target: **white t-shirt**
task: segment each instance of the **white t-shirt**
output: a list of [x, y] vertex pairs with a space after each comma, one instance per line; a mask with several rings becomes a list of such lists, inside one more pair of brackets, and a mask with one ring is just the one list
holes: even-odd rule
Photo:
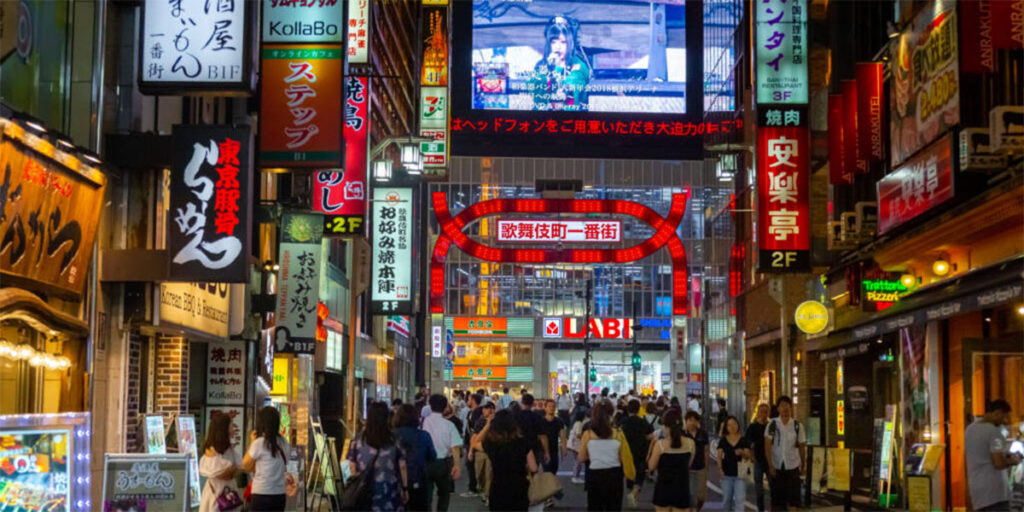
[[573, 397], [569, 394], [560, 394], [557, 398], [557, 410], [565, 410], [567, 411], [571, 409], [573, 404]]
[[452, 456], [452, 448], [457, 447], [462, 445], [462, 439], [460, 434], [452, 422], [445, 418], [439, 413], [431, 412], [422, 422], [421, 429], [427, 432], [431, 437], [438, 458], [443, 459]]
[[593, 470], [608, 469], [622, 466], [619, 456], [620, 446], [620, 440], [614, 437], [607, 439], [600, 439], [595, 436], [587, 442], [587, 449], [590, 462], [589, 469]]
[[263, 438], [259, 438], [251, 443], [248, 452], [249, 457], [255, 461], [255, 468], [252, 483], [252, 494], [267, 495], [285, 495], [286, 456], [289, 451], [289, 446], [283, 437], [278, 436], [277, 443], [280, 451], [272, 455], [269, 447]]
[[[772, 447], [772, 463], [775, 469], [783, 469], [783, 462], [786, 470], [799, 469], [801, 462], [799, 448], [799, 444], [806, 444], [806, 431], [801, 424], [798, 436], [795, 428], [796, 420], [792, 418], [785, 425], [779, 417], [771, 419], [765, 429], [765, 443]], [[774, 423], [775, 431], [780, 439], [774, 440], [772, 433]]]
[[220, 494], [225, 486], [235, 487], [234, 480], [224, 480], [214, 477], [228, 469], [241, 466], [241, 461], [234, 449], [230, 448], [223, 453], [212, 456], [203, 455], [199, 462], [199, 475], [208, 479], [202, 489], [199, 512], [220, 512], [216, 504], [216, 499]]

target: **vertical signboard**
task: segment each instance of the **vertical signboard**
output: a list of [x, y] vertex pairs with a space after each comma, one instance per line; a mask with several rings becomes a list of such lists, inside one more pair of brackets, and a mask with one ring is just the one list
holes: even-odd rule
[[207, 362], [206, 405], [243, 405], [245, 401], [245, 342], [229, 341], [231, 342], [211, 343], [207, 344]]
[[248, 257], [250, 253], [251, 209], [252, 135], [248, 127], [178, 125], [172, 129], [172, 146], [171, 201], [167, 231], [170, 281], [206, 282], [247, 282], [249, 278]]
[[345, 166], [343, 170], [326, 170], [315, 173], [313, 177], [313, 210], [324, 214], [324, 235], [363, 235], [366, 203], [366, 183], [369, 135], [369, 82], [366, 76], [348, 76], [345, 81], [344, 95], [345, 109], [344, 139], [345, 143]]
[[262, 42], [267, 43], [329, 43], [340, 44], [343, 38], [345, 21], [344, 12], [344, 0], [293, 1], [289, 0], [263, 0], [262, 23]]
[[423, 34], [423, 56], [421, 74], [421, 86], [448, 86], [448, 13], [447, 6], [429, 5], [424, 5], [421, 20], [421, 34]]
[[867, 172], [867, 162], [860, 157], [859, 149], [858, 100], [858, 89], [856, 80], [842, 80], [841, 85], [841, 90], [843, 101], [843, 141], [844, 169], [851, 174], [863, 174]]
[[878, 212], [878, 233], [883, 234], [895, 227], [920, 215], [953, 197], [954, 191], [952, 160], [952, 135], [947, 135], [914, 156], [904, 164], [877, 182]]
[[[421, 87], [420, 114], [420, 135], [430, 140], [419, 143], [426, 175], [442, 176], [446, 173], [443, 169], [448, 164], [448, 88], [443, 86]], [[435, 10], [439, 9], [447, 16], [446, 7], [435, 7], [426, 10]], [[424, 74], [425, 80], [428, 75]]]
[[286, 213], [281, 220], [281, 240], [279, 254], [279, 266], [275, 334], [275, 353], [291, 353], [314, 354], [315, 343], [321, 251], [322, 215], [307, 213]]
[[758, 228], [758, 266], [760, 272], [776, 273], [810, 271], [809, 170], [809, 138], [805, 108], [779, 106], [758, 111], [757, 168]]
[[448, 113], [448, 90], [444, 87], [422, 87], [421, 92], [420, 117], [420, 128], [444, 129], [447, 125]]
[[933, 0], [932, 4], [925, 7], [899, 37], [894, 59], [890, 60], [892, 69], [890, 126], [891, 148], [891, 163], [893, 168], [960, 122], [959, 96], [958, 39], [955, 1], [949, 0]]
[[375, 314], [411, 314], [412, 227], [412, 188], [390, 188], [378, 187], [374, 189], [372, 223], [372, 245], [373, 249], [371, 283], [371, 311]]
[[369, 31], [370, 30], [369, 19], [369, 6], [370, 0], [348, 0], [348, 38], [346, 50], [349, 64], [364, 64], [368, 62]]
[[806, 0], [763, 0], [756, 3], [756, 38], [755, 42], [757, 103], [803, 104], [808, 102], [808, 85], [807, 56], [809, 44], [807, 37], [807, 21], [808, 13]]
[[844, 109], [843, 95], [839, 94], [830, 94], [828, 100], [828, 153], [830, 184], [834, 186], [845, 185], [850, 185], [854, 182], [852, 173], [846, 169], [844, 150], [845, 150]]
[[342, 113], [339, 107], [343, 80], [343, 60], [340, 46], [335, 45], [264, 45], [261, 51], [262, 69], [260, 160], [263, 167], [339, 167], [342, 162], [343, 149], [341, 135]]
[[249, 7], [254, 3], [247, 1], [221, 0], [145, 0], [142, 5], [142, 14], [139, 55], [138, 77], [140, 90], [145, 93], [239, 89], [248, 89], [250, 84], [249, 33]]
[[858, 158], [866, 163], [875, 163], [884, 161], [883, 143], [882, 112], [883, 86], [883, 64], [879, 62], [862, 62], [856, 64], [855, 72], [856, 76], [858, 110], [857, 115], [858, 137]]
[[[995, 25], [993, 3], [1006, 4], [1012, 3], [1002, 0], [973, 0], [959, 3], [960, 13], [959, 33], [961, 52], [960, 71], [964, 73], [993, 73], [996, 69], [996, 60], [993, 29]], [[1024, 1], [1018, 2], [1024, 7]], [[1021, 47], [1023, 41], [1016, 46]]]

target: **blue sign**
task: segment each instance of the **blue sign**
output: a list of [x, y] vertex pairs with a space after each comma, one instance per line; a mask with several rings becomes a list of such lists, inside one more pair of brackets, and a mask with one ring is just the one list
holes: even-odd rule
[[449, 358], [445, 358], [444, 360], [445, 362], [444, 369], [449, 371], [453, 370], [453, 363], [451, 359]]

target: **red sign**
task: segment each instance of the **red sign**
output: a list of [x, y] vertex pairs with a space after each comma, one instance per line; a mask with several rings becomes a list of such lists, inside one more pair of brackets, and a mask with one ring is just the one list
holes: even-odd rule
[[[858, 109], [857, 114], [858, 138], [858, 159], [870, 162], [882, 162], [885, 156], [883, 150], [883, 124], [882, 111], [883, 89], [883, 64], [879, 62], [856, 63], [856, 76]], [[864, 172], [868, 170], [865, 164]]]
[[948, 135], [933, 143], [877, 183], [878, 211], [878, 232], [882, 234], [901, 224], [914, 218], [953, 197], [954, 189], [951, 160], [952, 136]]
[[[588, 330], [591, 339], [631, 339], [633, 335], [632, 320], [628, 318], [589, 318]], [[583, 319], [573, 318], [567, 318], [565, 321], [566, 329], [562, 337], [583, 339], [588, 332], [584, 328], [584, 324]]]
[[470, 120], [458, 118], [452, 118], [450, 126], [453, 132], [497, 134], [505, 133], [522, 134], [536, 133], [590, 135], [621, 135], [693, 138], [715, 133], [730, 133], [742, 131], [742, 120], [725, 120], [718, 122], [686, 122], [618, 121], [584, 120], [561, 120], [553, 118], [533, 118], [527, 120], [503, 118], [498, 117], [491, 120]]
[[1010, 49], [1019, 51], [1024, 44], [1024, 0], [998, 0], [991, 1], [992, 17], [992, 42], [996, 49]]
[[[329, 204], [337, 204], [342, 201], [341, 206], [329, 213], [341, 215], [363, 215], [366, 207], [365, 200], [369, 130], [368, 102], [370, 95], [370, 89], [367, 77], [361, 76], [349, 76], [346, 81], [345, 96], [345, 118], [344, 135], [346, 147], [345, 170], [340, 181], [328, 190], [326, 187], [321, 189], [320, 197], [323, 201], [324, 190], [329, 195]], [[317, 205], [324, 206], [322, 201]]]
[[961, 22], [959, 26], [960, 32], [961, 64], [961, 71], [967, 73], [992, 73], [996, 71], [995, 52], [993, 37], [993, 3], [1007, 4], [1011, 2], [984, 0], [973, 0], [960, 3], [960, 10]]
[[615, 220], [576, 220], [554, 221], [524, 219], [520, 220], [498, 220], [498, 242], [571, 242], [576, 243], [599, 242], [621, 242], [621, 221]]
[[[810, 229], [809, 214], [809, 135], [805, 120], [806, 114], [802, 109], [779, 107], [762, 111], [765, 118], [759, 119], [757, 153], [759, 271], [773, 273], [809, 270]], [[775, 116], [774, 111], [782, 111], [782, 116]], [[781, 117], [781, 123], [775, 123]]]
[[843, 96], [839, 94], [831, 94], [828, 100], [828, 140], [830, 181], [831, 185], [851, 185], [853, 181], [852, 172], [847, 171], [844, 153], [845, 146], [844, 139], [844, 113]]
[[862, 174], [868, 171], [867, 161], [861, 157], [860, 153], [858, 107], [858, 88], [856, 80], [843, 80], [841, 86], [843, 101], [844, 124], [843, 129], [844, 153], [844, 169], [853, 174]]

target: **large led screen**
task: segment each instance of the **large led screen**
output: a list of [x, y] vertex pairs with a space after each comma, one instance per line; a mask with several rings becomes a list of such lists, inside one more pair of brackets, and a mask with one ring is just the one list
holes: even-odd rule
[[686, 62], [685, 7], [683, 0], [625, 2], [618, 0], [530, 0], [512, 1], [474, 0], [472, 34], [472, 83], [473, 109], [531, 111], [565, 111], [676, 114], [686, 113]]

